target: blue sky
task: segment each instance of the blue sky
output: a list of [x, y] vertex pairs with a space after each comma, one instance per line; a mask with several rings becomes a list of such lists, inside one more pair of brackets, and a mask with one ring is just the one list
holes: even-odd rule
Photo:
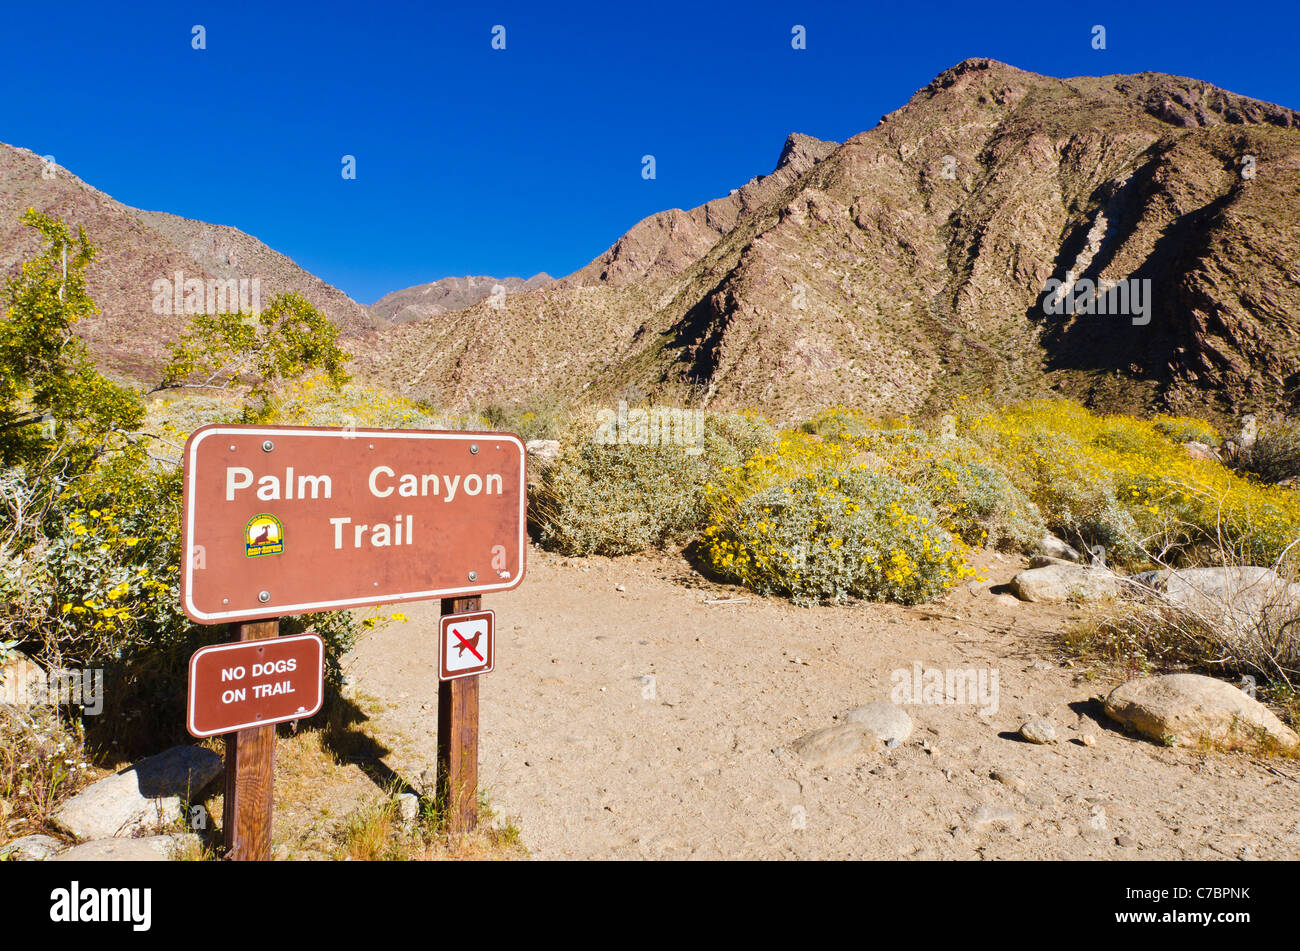
[[[249, 232], [365, 304], [394, 289], [450, 275], [563, 275], [587, 263], [638, 220], [661, 209], [697, 205], [770, 170], [789, 131], [840, 140], [869, 128], [942, 70], [969, 56], [991, 56], [1028, 70], [1061, 76], [1157, 71], [1195, 76], [1240, 93], [1300, 108], [1294, 49], [1300, 18], [1297, 3], [1107, 2], [1022, 4], [817, 2], [475, 3], [453, 8], [426, 2], [170, 2], [9, 4], [0, 38], [0, 141], [54, 156], [59, 164], [127, 204], [230, 225]], [[1091, 49], [1092, 25], [1107, 27], [1107, 50]], [[807, 49], [791, 49], [791, 28], [806, 26]], [[356, 156], [356, 180], [341, 177], [343, 155]], [[190, 48], [195, 24], [206, 27], [206, 50]], [[645, 153], [656, 156], [656, 179], [640, 176]], [[505, 26], [506, 50], [490, 48], [495, 25]]]

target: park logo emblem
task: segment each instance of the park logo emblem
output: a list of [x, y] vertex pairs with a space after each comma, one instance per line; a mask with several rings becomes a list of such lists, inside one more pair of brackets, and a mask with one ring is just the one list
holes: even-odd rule
[[245, 557], [255, 557], [281, 553], [283, 549], [283, 530], [280, 520], [272, 514], [263, 513], [255, 516], [247, 523], [245, 534]]

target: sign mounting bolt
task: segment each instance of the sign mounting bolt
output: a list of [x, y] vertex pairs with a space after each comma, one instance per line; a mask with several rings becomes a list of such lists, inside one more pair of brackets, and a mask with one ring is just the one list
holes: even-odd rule
[[471, 444], [470, 449], [471, 454], [477, 454], [479, 451], [479, 446], [476, 444]]
[[267, 440], [262, 443], [262, 447], [263, 451], [268, 452], [272, 451], [274, 448], [274, 444], [271, 440]]
[[269, 602], [270, 598], [270, 594], [269, 591], [264, 590], [259, 593], [258, 598], [260, 602], [265, 603]]
[[471, 582], [476, 581], [478, 576], [476, 571], [470, 571], [468, 574], [468, 578]]

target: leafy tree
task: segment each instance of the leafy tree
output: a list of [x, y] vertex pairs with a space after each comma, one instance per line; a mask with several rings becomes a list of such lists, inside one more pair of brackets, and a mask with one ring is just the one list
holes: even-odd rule
[[272, 411], [272, 393], [277, 382], [302, 376], [312, 370], [323, 371], [333, 385], [340, 386], [349, 380], [343, 367], [349, 355], [337, 345], [339, 329], [297, 292], [278, 294], [259, 315], [232, 313], [197, 316], [172, 349], [172, 358], [161, 381], [151, 392], [174, 388], [204, 388], [227, 389], [245, 382], [249, 388], [243, 416], [248, 421], [263, 421]]
[[124, 435], [139, 428], [144, 416], [144, 405], [137, 391], [114, 383], [99, 373], [84, 343], [73, 333], [76, 322], [99, 311], [86, 291], [84, 275], [96, 252], [80, 227], [74, 240], [67, 226], [54, 217], [29, 209], [20, 217], [23, 224], [40, 232], [45, 248], [5, 285], [7, 305], [0, 323], [0, 461], [5, 467], [49, 465], [52, 457], [59, 458], [61, 471], [74, 476], [87, 470], [108, 448], [125, 445]]

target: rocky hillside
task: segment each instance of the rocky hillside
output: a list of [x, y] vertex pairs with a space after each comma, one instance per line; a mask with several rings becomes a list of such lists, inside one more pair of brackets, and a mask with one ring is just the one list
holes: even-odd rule
[[[695, 397], [715, 408], [755, 406], [787, 417], [846, 402], [882, 413], [913, 413], [945, 406], [955, 393], [989, 390], [1000, 398], [1058, 391], [1106, 408], [1226, 411], [1275, 408], [1296, 398], [1300, 375], [1300, 114], [1189, 79], [1161, 74], [1060, 79], [1032, 74], [992, 60], [970, 59], [946, 71], [871, 129], [839, 145], [796, 135], [789, 138], [774, 171], [694, 210], [668, 210], [642, 221], [587, 267], [549, 286], [510, 296], [500, 310], [479, 302], [447, 321], [436, 316], [383, 331], [358, 366], [404, 393], [447, 403], [483, 401], [510, 394], [607, 401], [630, 386], [666, 398]], [[1137, 281], [1125, 315], [1049, 314], [1051, 280], [1082, 290], [1084, 282]]]
[[235, 228], [194, 221], [159, 212], [146, 212], [124, 205], [60, 167], [47, 171], [42, 158], [29, 151], [0, 144], [0, 275], [11, 276], [38, 248], [31, 231], [20, 224], [19, 217], [28, 207], [59, 216], [71, 226], [82, 225], [100, 254], [88, 273], [88, 287], [102, 314], [78, 326], [108, 374], [145, 380], [154, 376], [168, 344], [190, 318], [182, 313], [157, 313], [154, 285], [159, 280], [175, 281], [176, 272], [183, 272], [183, 279], [248, 279], [259, 278], [263, 304], [279, 292], [298, 290], [356, 340], [374, 334], [376, 322], [366, 309], [341, 292], [298, 267], [292, 260]]
[[550, 275], [540, 273], [526, 280], [516, 277], [498, 278], [486, 276], [451, 277], [389, 293], [370, 306], [369, 311], [383, 322], [400, 323], [424, 319], [462, 309], [491, 297], [499, 285], [503, 294], [508, 295], [545, 286], [554, 281]]

